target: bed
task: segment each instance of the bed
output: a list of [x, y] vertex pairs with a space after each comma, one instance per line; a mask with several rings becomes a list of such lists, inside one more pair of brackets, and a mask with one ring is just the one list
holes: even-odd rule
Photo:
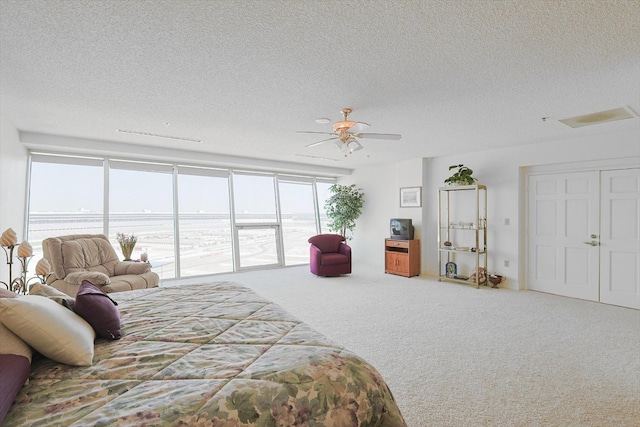
[[122, 337], [116, 340], [96, 338], [92, 363], [87, 366], [72, 366], [34, 355], [28, 382], [20, 390], [5, 419], [5, 426], [39, 425], [92, 426], [243, 426], [406, 426], [390, 390], [378, 372], [364, 360], [315, 331], [276, 305], [243, 286], [228, 281], [204, 284], [154, 288], [108, 294], [116, 303], [120, 314]]

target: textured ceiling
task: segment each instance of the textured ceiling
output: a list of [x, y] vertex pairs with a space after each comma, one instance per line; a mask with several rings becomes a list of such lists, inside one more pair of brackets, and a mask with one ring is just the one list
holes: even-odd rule
[[[640, 127], [638, 118], [572, 129], [557, 120], [625, 106], [640, 113], [640, 3], [636, 1], [453, 1], [348, 1], [255, 0], [249, 1], [57, 1], [1, 0], [0, 5], [0, 113], [22, 131], [291, 162], [351, 169], [396, 160], [526, 144]], [[346, 158], [330, 143], [304, 148], [323, 136], [295, 134], [296, 130], [331, 131], [331, 124], [316, 124], [315, 118], [340, 119], [341, 108], [353, 107], [352, 119], [372, 124], [368, 132], [403, 134], [400, 141], [362, 140], [363, 149]], [[117, 128], [199, 140], [203, 143], [118, 133]]]

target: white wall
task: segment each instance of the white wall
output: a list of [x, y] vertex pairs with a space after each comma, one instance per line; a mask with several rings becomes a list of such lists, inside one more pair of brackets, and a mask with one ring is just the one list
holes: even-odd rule
[[[423, 161], [425, 176], [424, 185], [425, 193], [425, 209], [423, 210], [424, 240], [430, 244], [423, 244], [423, 272], [431, 277], [438, 275], [436, 238], [437, 240], [437, 188], [443, 186], [443, 180], [450, 176], [449, 165], [462, 163], [474, 170], [474, 176], [488, 187], [488, 271], [498, 273], [508, 277], [504, 285], [514, 289], [524, 288], [524, 198], [526, 190], [521, 178], [526, 167], [537, 165], [566, 164], [569, 169], [578, 162], [587, 162], [606, 159], [627, 159], [633, 156], [640, 160], [640, 135], [636, 130], [612, 134], [604, 134], [567, 140], [547, 142], [516, 147], [427, 159]], [[510, 267], [504, 267], [504, 260], [509, 260]], [[505, 218], [509, 218], [510, 225], [505, 225]]]
[[[365, 204], [362, 217], [358, 220], [353, 238], [350, 242], [354, 252], [354, 272], [359, 268], [374, 268], [384, 272], [384, 239], [389, 235], [388, 224], [391, 217], [411, 217], [416, 227], [416, 238], [421, 238], [421, 275], [437, 277], [437, 189], [444, 185], [443, 181], [451, 174], [448, 169], [449, 165], [462, 163], [473, 169], [478, 181], [488, 186], [488, 271], [504, 275], [508, 280], [502, 285], [514, 289], [524, 288], [524, 270], [523, 199], [525, 192], [521, 177], [526, 167], [539, 165], [568, 164], [606, 159], [626, 159], [633, 157], [640, 159], [640, 135], [637, 130], [520, 146], [434, 158], [416, 159], [387, 165], [356, 169], [351, 176], [341, 178], [338, 183], [345, 184], [354, 183], [365, 191]], [[423, 186], [423, 208], [399, 208], [399, 188]], [[504, 260], [509, 260], [509, 268], [504, 267]], [[507, 217], [511, 225], [504, 225]]]
[[365, 203], [362, 216], [358, 220], [352, 239], [349, 243], [353, 250], [354, 272], [359, 268], [359, 264], [384, 272], [384, 239], [390, 237], [389, 220], [394, 217], [411, 218], [415, 229], [415, 238], [420, 240], [422, 232], [422, 208], [400, 208], [400, 187], [420, 187], [422, 183], [422, 159], [413, 159], [405, 161], [355, 170], [350, 176], [340, 178], [338, 183], [347, 185], [354, 184], [363, 189], [365, 196]]
[[[19, 141], [18, 131], [6, 118], [0, 115], [0, 234], [9, 227], [15, 230], [19, 240], [23, 240], [26, 223], [25, 218], [27, 182], [27, 166], [28, 158], [27, 151]], [[4, 254], [0, 254], [0, 281], [6, 282], [8, 278], [8, 271]]]

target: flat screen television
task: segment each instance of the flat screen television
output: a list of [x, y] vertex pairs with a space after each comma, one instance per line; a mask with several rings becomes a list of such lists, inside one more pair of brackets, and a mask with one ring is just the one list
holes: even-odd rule
[[414, 228], [412, 224], [412, 219], [406, 218], [394, 218], [390, 220], [390, 239], [409, 240], [414, 240]]

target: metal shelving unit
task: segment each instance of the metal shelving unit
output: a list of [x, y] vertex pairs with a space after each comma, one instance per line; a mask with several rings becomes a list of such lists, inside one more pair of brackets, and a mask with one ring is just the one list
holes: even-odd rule
[[[440, 187], [438, 191], [438, 251], [439, 281], [444, 281], [468, 284], [475, 284], [476, 288], [481, 284], [486, 283], [487, 267], [487, 189], [485, 185], [479, 184], [478, 185], [454, 186]], [[467, 276], [458, 271], [458, 265], [456, 261], [464, 262], [466, 266], [476, 267], [470, 273], [478, 272], [480, 267], [485, 269], [485, 281], [480, 281], [480, 274], [475, 274], [475, 280], [469, 279], [473, 274]]]

